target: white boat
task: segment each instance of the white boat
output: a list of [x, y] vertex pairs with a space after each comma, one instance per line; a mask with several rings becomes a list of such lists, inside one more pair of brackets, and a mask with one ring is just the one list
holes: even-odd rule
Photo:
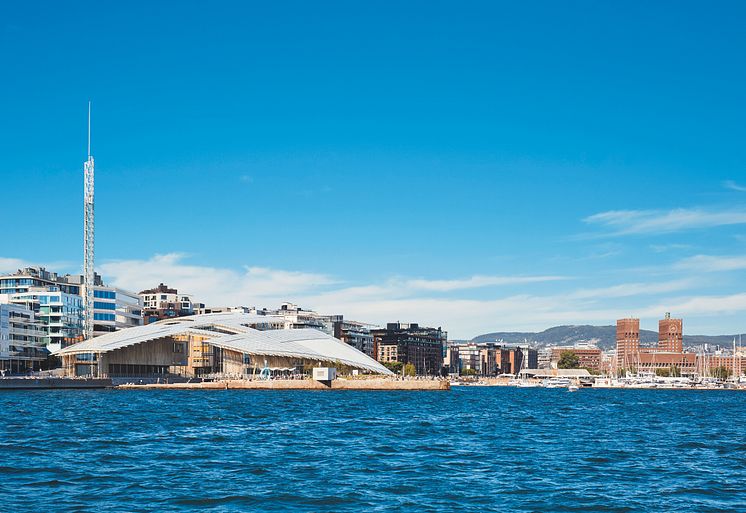
[[571, 392], [575, 392], [579, 390], [579, 387], [576, 385], [572, 385], [568, 386], [568, 391]]
[[561, 377], [555, 377], [548, 379], [543, 382], [543, 386], [546, 388], [566, 388], [570, 386], [571, 382], [569, 378]]

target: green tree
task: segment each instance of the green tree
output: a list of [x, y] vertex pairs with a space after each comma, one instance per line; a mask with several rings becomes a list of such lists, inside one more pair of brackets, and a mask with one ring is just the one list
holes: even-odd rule
[[730, 376], [731, 372], [727, 367], [723, 366], [717, 366], [713, 371], [713, 377], [718, 378], [716, 379], [724, 380], [728, 378]]
[[386, 362], [382, 364], [391, 371], [397, 374], [401, 373], [402, 368], [404, 363], [396, 361], [392, 361], [394, 362]]
[[681, 371], [679, 366], [673, 365], [670, 369], [670, 376], [673, 377], [681, 377]]
[[416, 367], [411, 363], [407, 363], [404, 367], [403, 373], [406, 376], [414, 377], [416, 374]]
[[656, 376], [665, 377], [669, 377], [671, 373], [670, 369], [664, 368], [656, 368], [655, 371]]
[[576, 369], [580, 367], [580, 359], [578, 355], [572, 351], [568, 350], [561, 352], [560, 357], [558, 361], [558, 368], [563, 369]]
[[338, 375], [351, 375], [352, 373], [352, 367], [349, 366], [344, 364], [339, 360], [336, 360], [334, 364], [335, 367]]
[[477, 374], [477, 372], [475, 369], [471, 368], [466, 368], [461, 370], [460, 374], [464, 376], [473, 376]]

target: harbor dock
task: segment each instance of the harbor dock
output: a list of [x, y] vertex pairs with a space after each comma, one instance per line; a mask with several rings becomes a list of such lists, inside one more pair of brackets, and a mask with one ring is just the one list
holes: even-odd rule
[[445, 391], [450, 390], [450, 383], [445, 380], [399, 380], [382, 378], [380, 379], [336, 379], [326, 383], [309, 379], [293, 380], [274, 379], [270, 380], [225, 380], [189, 383], [177, 383], [123, 384], [117, 386], [118, 389], [161, 389], [182, 390], [186, 389], [203, 390], [235, 390], [239, 389], [256, 390], [353, 390], [386, 391], [398, 390], [411, 391]]

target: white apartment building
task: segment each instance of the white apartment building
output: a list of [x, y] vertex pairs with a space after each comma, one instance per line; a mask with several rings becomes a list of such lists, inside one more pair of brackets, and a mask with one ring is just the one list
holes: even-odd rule
[[30, 370], [37, 370], [40, 363], [47, 358], [48, 352], [45, 347], [45, 339], [46, 331], [40, 322], [36, 320], [34, 312], [22, 305], [8, 303], [8, 295], [3, 293], [0, 297], [0, 371], [14, 373], [23, 373]]
[[[149, 324], [163, 319], [194, 315], [195, 311], [194, 302], [192, 296], [188, 294], [179, 293], [177, 289], [170, 288], [161, 282], [158, 286], [152, 289], [144, 290], [139, 293], [139, 297], [142, 301], [143, 309], [142, 313], [144, 324]], [[199, 305], [201, 308], [205, 305]]]
[[55, 285], [37, 287], [33, 286], [28, 287], [27, 291], [10, 294], [3, 294], [0, 298], [0, 302], [22, 306], [25, 309], [34, 313], [34, 320], [39, 322], [44, 330], [43, 344], [51, 351], [82, 341], [83, 337], [83, 305], [81, 296], [62, 291]]
[[[82, 323], [78, 332], [77, 315], [84, 316], [84, 306], [82, 300], [83, 275], [59, 275], [42, 267], [28, 267], [11, 274], [0, 276], [0, 293], [14, 298], [8, 302], [30, 305], [31, 309], [37, 313], [37, 319], [45, 325], [48, 333], [46, 339], [48, 344], [53, 344], [54, 349], [82, 340]], [[129, 327], [142, 325], [142, 306], [139, 296], [122, 289], [106, 286], [99, 275], [95, 273], [94, 282], [94, 336]], [[80, 302], [76, 301], [74, 296], [80, 298]], [[54, 303], [57, 299], [63, 303]], [[80, 312], [77, 312], [79, 302]], [[48, 304], [41, 303], [49, 300]], [[60, 321], [64, 317], [64, 322]]]

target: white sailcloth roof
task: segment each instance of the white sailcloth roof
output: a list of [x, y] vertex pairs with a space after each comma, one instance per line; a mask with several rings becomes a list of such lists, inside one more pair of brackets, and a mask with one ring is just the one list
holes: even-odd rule
[[59, 356], [86, 353], [104, 353], [130, 346], [170, 336], [193, 334], [210, 337], [209, 343], [215, 346], [251, 355], [301, 358], [318, 361], [335, 362], [381, 374], [392, 374], [386, 367], [348, 344], [315, 329], [279, 329], [259, 330], [254, 327], [280, 326], [283, 322], [283, 317], [230, 312], [198, 315], [164, 320], [147, 325], [129, 328], [97, 337], [69, 346], [54, 353]]

